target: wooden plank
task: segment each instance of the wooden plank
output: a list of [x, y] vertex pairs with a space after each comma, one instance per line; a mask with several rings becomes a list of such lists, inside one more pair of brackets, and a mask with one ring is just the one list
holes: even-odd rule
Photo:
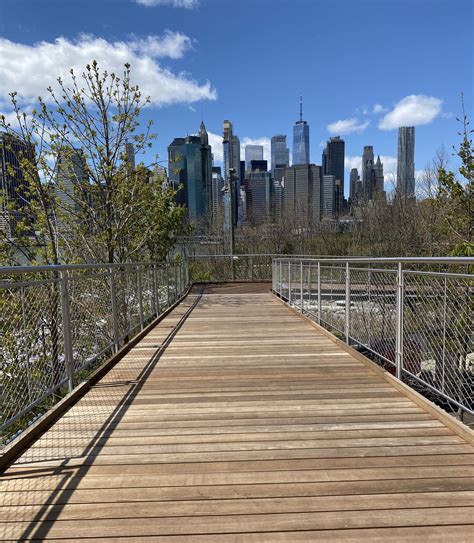
[[244, 533], [254, 532], [269, 533], [274, 531], [347, 529], [376, 527], [449, 526], [458, 524], [465, 525], [474, 524], [471, 507], [443, 507], [426, 509], [399, 509], [360, 511], [345, 511], [343, 516], [338, 512], [317, 512], [303, 513], [191, 517], [176, 518], [172, 517], [158, 517], [127, 519], [117, 518], [87, 520], [63, 521], [46, 520], [42, 522], [29, 523], [22, 521], [4, 524], [5, 534], [8, 538], [21, 538], [26, 531], [36, 538], [46, 536], [50, 539], [61, 538], [78, 538], [92, 536], [97, 538], [169, 535]]
[[280, 514], [341, 511], [343, 516], [348, 511], [405, 509], [408, 500], [410, 509], [422, 508], [426, 509], [448, 507], [474, 507], [474, 490], [466, 491], [411, 493], [341, 496], [277, 497], [216, 500], [144, 501], [117, 503], [111, 508], [109, 503], [100, 501], [88, 503], [16, 506], [0, 507], [0, 523], [16, 522], [20, 516], [25, 515], [34, 518], [39, 515], [59, 521], [114, 519], [154, 518], [167, 517], [193, 517], [208, 516]]
[[[298, 534], [311, 534], [307, 539], [369, 541], [407, 532], [448, 540], [450, 534], [466, 535], [472, 520], [474, 488], [474, 456], [472, 447], [443, 423], [363, 363], [275, 301], [269, 293], [249, 296], [211, 294], [198, 299], [192, 296], [155, 328], [8, 470], [0, 483], [0, 535], [5, 539], [74, 539], [180, 540], [182, 535], [219, 541], [254, 541], [298, 541]], [[198, 303], [182, 324], [170, 345], [160, 355], [142, 382], [136, 380], [171, 330], [196, 299]]]

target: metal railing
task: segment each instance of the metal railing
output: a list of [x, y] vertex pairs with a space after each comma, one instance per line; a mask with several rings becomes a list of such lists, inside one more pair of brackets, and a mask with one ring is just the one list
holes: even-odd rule
[[189, 284], [187, 261], [182, 261], [165, 265], [154, 263], [131, 263], [123, 264], [44, 266], [0, 268], [0, 435], [2, 443], [10, 440], [85, 378], [95, 366], [119, 349], [151, 321], [179, 299]]
[[471, 272], [474, 258], [420, 258], [382, 259], [378, 258], [318, 259], [300, 259], [274, 258], [272, 266], [272, 290], [290, 305], [331, 331], [347, 343], [365, 352], [403, 381], [446, 408], [474, 414], [474, 276]]
[[[244, 254], [188, 255], [190, 266], [190, 274], [193, 281], [200, 282], [210, 282], [247, 281], [251, 282], [266, 281], [270, 282], [272, 279], [272, 259], [281, 257], [295, 259], [302, 258], [303, 255], [286, 255], [278, 254], [262, 253], [260, 254]], [[308, 259], [308, 254], [303, 257]], [[316, 256], [312, 256], [309, 258], [316, 258]]]

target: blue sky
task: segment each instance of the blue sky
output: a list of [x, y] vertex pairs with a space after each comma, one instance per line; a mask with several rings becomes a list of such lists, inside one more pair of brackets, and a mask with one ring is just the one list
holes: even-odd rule
[[291, 148], [293, 122], [297, 119], [299, 94], [303, 93], [304, 117], [310, 125], [311, 161], [321, 164], [321, 144], [331, 135], [341, 135], [346, 141], [347, 167], [356, 166], [364, 145], [373, 145], [375, 152], [385, 158], [385, 171], [394, 171], [398, 124], [416, 124], [416, 170], [421, 170], [442, 144], [449, 147], [458, 140], [455, 116], [460, 114], [460, 92], [464, 92], [467, 113], [472, 115], [473, 85], [473, 2], [469, 0], [342, 0], [336, 1], [297, 0], [0, 0], [0, 110], [7, 114], [6, 93], [17, 89], [25, 106], [71, 66], [82, 66], [94, 58], [113, 70], [129, 59], [137, 81], [151, 96], [154, 104], [144, 112], [144, 118], [153, 118], [158, 137], [153, 150], [165, 159], [167, 146], [174, 137], [197, 132], [202, 115], [212, 138], [216, 159], [222, 154], [218, 144], [224, 118], [230, 119], [242, 141], [262, 140], [266, 145], [273, 134], [286, 133]]

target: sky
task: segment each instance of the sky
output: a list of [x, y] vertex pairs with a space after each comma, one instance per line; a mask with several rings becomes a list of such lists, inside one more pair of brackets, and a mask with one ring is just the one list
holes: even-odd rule
[[230, 119], [242, 143], [263, 144], [268, 160], [271, 135], [286, 133], [291, 152], [293, 123], [298, 119], [300, 93], [303, 97], [303, 116], [310, 126], [311, 161], [320, 165], [324, 141], [339, 134], [346, 142], [346, 195], [350, 167], [360, 167], [363, 145], [372, 145], [384, 164], [388, 189], [396, 167], [397, 126], [416, 126], [415, 169], [420, 172], [443, 144], [448, 150], [459, 141], [457, 117], [461, 116], [461, 92], [468, 116], [473, 117], [473, 57], [474, 29], [473, 0], [129, 0], [0, 0], [0, 112], [9, 115], [8, 93], [16, 89], [21, 104], [27, 108], [60, 76], [67, 76], [71, 66], [79, 72], [95, 58], [103, 69], [120, 72], [125, 61], [131, 64], [132, 78], [152, 102], [143, 112], [143, 123], [152, 118], [158, 137], [147, 156], [137, 156], [137, 161], [167, 160], [167, 147], [173, 138], [196, 133], [202, 118], [208, 130], [217, 166], [222, 159], [222, 120]]

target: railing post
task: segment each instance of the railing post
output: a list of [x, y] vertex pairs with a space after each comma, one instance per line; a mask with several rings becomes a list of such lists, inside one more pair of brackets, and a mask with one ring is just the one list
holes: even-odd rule
[[301, 312], [303, 313], [304, 309], [303, 311], [303, 260], [301, 260], [300, 267], [300, 304]]
[[317, 302], [318, 308], [317, 312], [318, 320], [318, 324], [321, 324], [321, 269], [320, 262], [318, 262], [317, 269], [317, 275], [318, 273], [317, 282]]
[[167, 306], [168, 308], [171, 304], [170, 303], [170, 294], [169, 275], [169, 266], [167, 261], [166, 266], [166, 280], [167, 298]]
[[396, 312], [396, 376], [398, 379], [402, 379], [403, 362], [403, 309], [404, 299], [403, 276], [403, 271], [402, 264], [400, 261], [398, 265], [397, 280]]
[[68, 381], [68, 387], [69, 391], [72, 391], [74, 387], [74, 365], [72, 345], [70, 308], [70, 300], [68, 288], [68, 272], [64, 270], [60, 272], [61, 286], [61, 309], [63, 333], [65, 368]]
[[307, 284], [308, 300], [308, 304], [309, 310], [311, 313], [311, 264], [312, 263], [308, 262], [308, 277]]
[[282, 260], [280, 260], [279, 265], [279, 292], [281, 298], [282, 296], [283, 291], [282, 284]]
[[143, 331], [144, 326], [144, 322], [143, 301], [142, 283], [141, 278], [141, 271], [140, 266], [137, 266], [137, 271], [136, 269], [137, 277], [137, 290], [138, 294], [139, 310], [140, 327]]
[[177, 263], [175, 261], [174, 263], [174, 276], [175, 280], [174, 297], [174, 302], [176, 302], [178, 298], [179, 282], [178, 280], [179, 278]]
[[146, 267], [148, 274], [148, 281], [150, 286], [151, 292], [151, 306], [152, 314], [153, 316], [157, 315], [156, 293], [156, 289], [154, 271], [154, 265], [152, 264], [148, 264], [150, 265], [146, 265]]
[[153, 264], [152, 270], [153, 270], [154, 293], [155, 305], [155, 312], [156, 316], [158, 316], [160, 312], [159, 288], [157, 279], [157, 275], [156, 264]]
[[112, 321], [113, 329], [114, 341], [115, 353], [119, 350], [120, 346], [119, 327], [118, 319], [117, 298], [116, 292], [115, 273], [113, 267], [109, 268], [110, 278], [111, 307], [112, 309]]
[[250, 271], [250, 279], [252, 283], [254, 280], [253, 260], [253, 256], [251, 256], [249, 257]]
[[288, 263], [288, 302], [291, 306], [291, 261], [289, 258]]
[[351, 296], [350, 283], [350, 273], [349, 262], [346, 262], [345, 275], [345, 331], [346, 343], [349, 344], [350, 330], [350, 300]]

